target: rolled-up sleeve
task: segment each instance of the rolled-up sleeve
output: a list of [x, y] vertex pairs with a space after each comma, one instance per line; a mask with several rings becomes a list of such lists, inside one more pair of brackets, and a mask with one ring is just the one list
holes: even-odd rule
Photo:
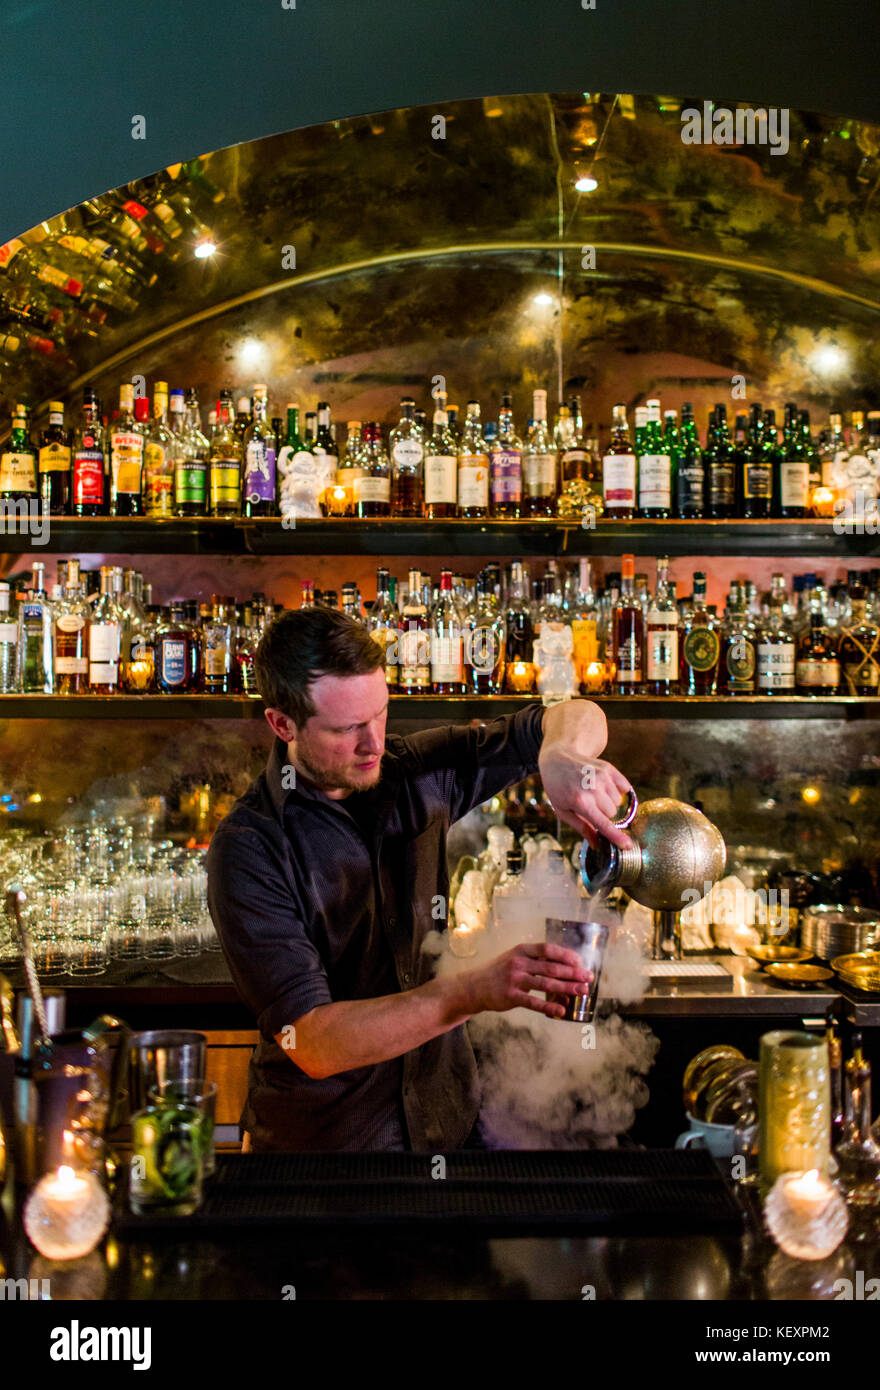
[[333, 1001], [328, 981], [318, 950], [308, 936], [280, 860], [273, 854], [264, 837], [253, 828], [226, 822], [216, 831], [207, 856], [208, 907], [232, 976], [241, 998], [257, 1017], [261, 1034], [268, 1040], [313, 1008]]
[[442, 794], [449, 807], [451, 820], [458, 820], [474, 807], [537, 770], [542, 734], [544, 706], [537, 701], [508, 716], [501, 716], [479, 726], [455, 725], [425, 730], [407, 737], [404, 741], [417, 766], [429, 775], [439, 778]]

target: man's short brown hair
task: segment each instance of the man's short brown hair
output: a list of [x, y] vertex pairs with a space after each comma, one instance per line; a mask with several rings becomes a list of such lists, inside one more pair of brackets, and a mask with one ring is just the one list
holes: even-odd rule
[[268, 626], [260, 641], [255, 660], [257, 686], [266, 705], [279, 709], [293, 720], [298, 729], [317, 711], [307, 689], [311, 682], [323, 675], [348, 676], [367, 674], [385, 666], [385, 648], [373, 639], [363, 625], [348, 615], [332, 609], [314, 608], [280, 613]]

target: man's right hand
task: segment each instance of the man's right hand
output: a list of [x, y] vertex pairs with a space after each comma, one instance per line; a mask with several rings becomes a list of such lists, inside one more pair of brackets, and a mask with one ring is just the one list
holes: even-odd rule
[[576, 952], [552, 943], [522, 943], [497, 957], [484, 966], [462, 974], [458, 979], [467, 992], [467, 1013], [472, 1014], [487, 1011], [505, 1011], [518, 1007], [525, 1007], [551, 1017], [562, 1018], [565, 1013], [564, 1006], [535, 996], [528, 991], [539, 990], [560, 994], [586, 994], [593, 974], [583, 966]]

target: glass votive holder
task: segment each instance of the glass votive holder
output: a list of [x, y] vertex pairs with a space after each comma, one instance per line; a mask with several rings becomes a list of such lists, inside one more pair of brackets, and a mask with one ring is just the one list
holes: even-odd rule
[[24, 1206], [23, 1223], [29, 1239], [41, 1254], [52, 1260], [78, 1259], [92, 1251], [106, 1232], [110, 1219], [110, 1202], [98, 1178], [91, 1172], [65, 1164], [42, 1177], [31, 1192]]
[[150, 1104], [156, 1107], [184, 1105], [198, 1110], [202, 1118], [202, 1144], [203, 1176], [208, 1177], [215, 1172], [214, 1134], [217, 1088], [216, 1083], [198, 1079], [166, 1080], [150, 1088], [148, 1093]]
[[129, 1174], [129, 1204], [135, 1213], [141, 1215], [157, 1214], [187, 1217], [195, 1212], [202, 1199], [204, 1120], [202, 1112], [194, 1106], [169, 1101], [137, 1111], [132, 1118], [132, 1152]]

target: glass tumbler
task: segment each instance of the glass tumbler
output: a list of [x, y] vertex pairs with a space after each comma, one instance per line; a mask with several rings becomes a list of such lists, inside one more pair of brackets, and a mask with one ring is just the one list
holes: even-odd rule
[[198, 1110], [202, 1117], [202, 1146], [203, 1174], [206, 1178], [215, 1172], [214, 1135], [217, 1089], [216, 1083], [197, 1079], [187, 1080], [171, 1080], [160, 1083], [149, 1091], [150, 1105], [158, 1107], [183, 1104]]

